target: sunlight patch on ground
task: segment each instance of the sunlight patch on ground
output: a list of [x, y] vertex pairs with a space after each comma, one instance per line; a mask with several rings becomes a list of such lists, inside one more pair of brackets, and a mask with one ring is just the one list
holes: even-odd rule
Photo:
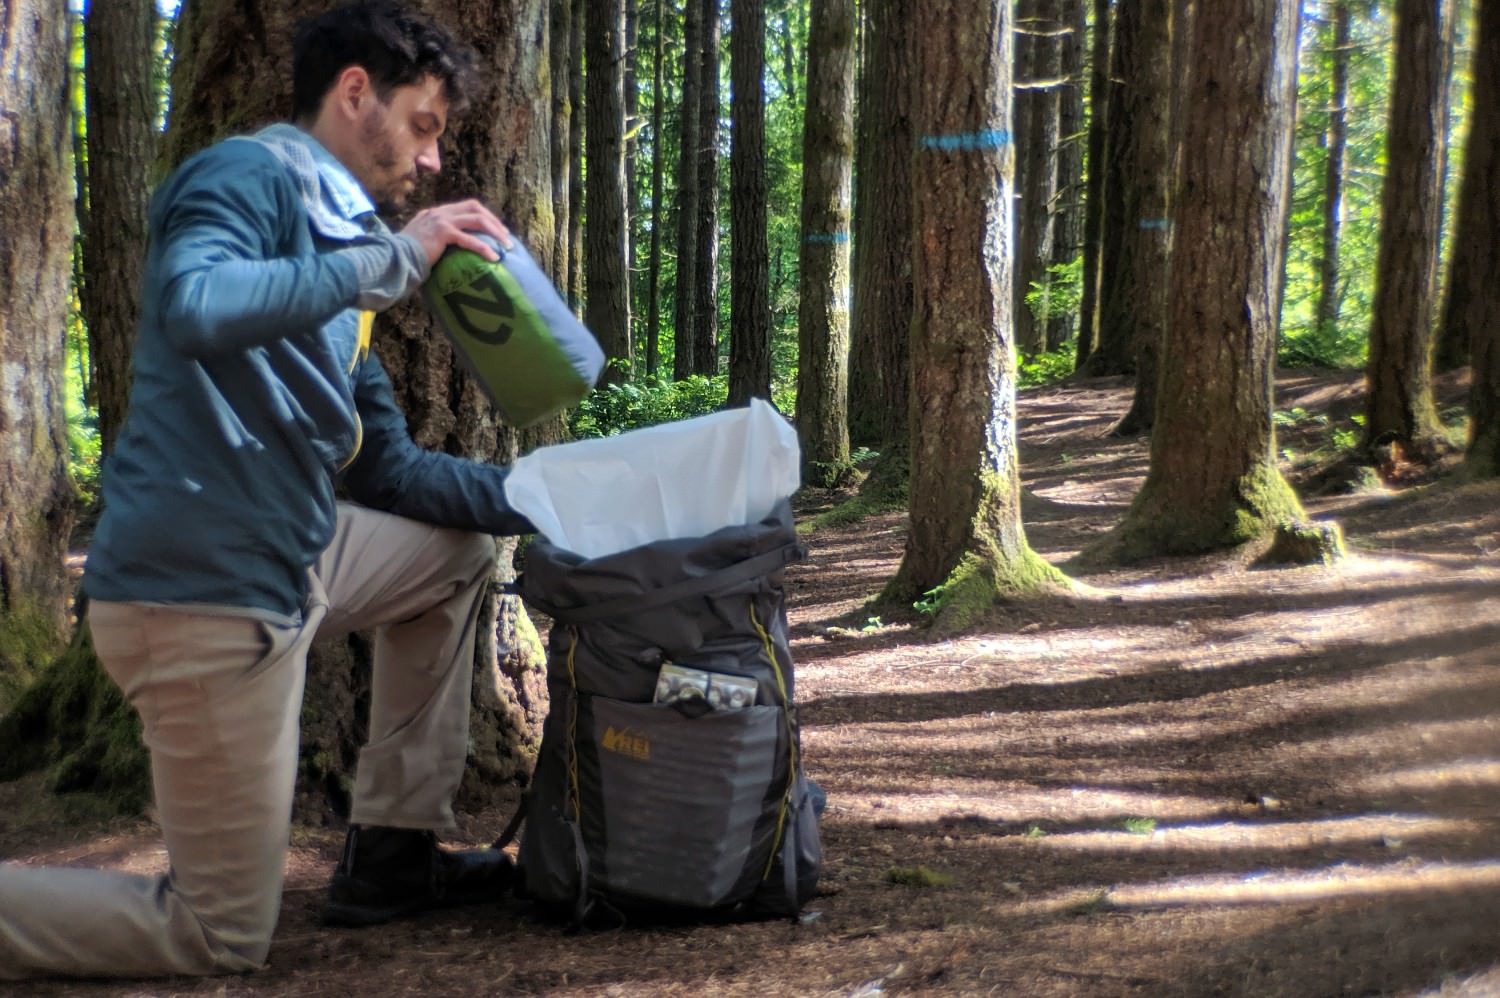
[[1271, 871], [1244, 876], [1183, 878], [1150, 884], [1123, 885], [1109, 890], [1105, 900], [1111, 908], [1198, 905], [1287, 903], [1424, 892], [1465, 891], [1500, 888], [1500, 860], [1472, 863], [1397, 863], [1381, 866], [1346, 864], [1310, 871]]
[[1421, 792], [1442, 788], [1500, 786], [1500, 761], [1485, 758], [1458, 760], [1431, 766], [1417, 767], [1367, 777], [1360, 782], [1361, 789], [1374, 793], [1394, 791]]
[[1145, 814], [1182, 820], [1222, 817], [1232, 803], [1221, 797], [1208, 798], [1086, 787], [1053, 788], [994, 782], [987, 791], [981, 781], [932, 778], [917, 789], [895, 785], [882, 786], [872, 782], [830, 797], [829, 809], [854, 821], [911, 824], [960, 819], [968, 822], [1021, 823], [1036, 821], [1059, 822], [1105, 822], [1127, 815]]
[[1236, 849], [1300, 850], [1347, 843], [1405, 843], [1415, 839], [1475, 833], [1483, 828], [1478, 822], [1411, 814], [1376, 814], [1301, 821], [1231, 822], [1158, 828], [1148, 834], [1136, 834], [1123, 830], [1110, 830], [1051, 834], [1037, 840], [1038, 846], [1049, 850], [1110, 852]]

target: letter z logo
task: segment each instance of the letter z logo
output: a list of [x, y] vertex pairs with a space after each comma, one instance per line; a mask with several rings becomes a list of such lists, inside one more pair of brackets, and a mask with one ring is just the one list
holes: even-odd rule
[[483, 343], [496, 346], [505, 344], [514, 332], [510, 320], [515, 318], [516, 312], [493, 271], [486, 269], [464, 288], [451, 291], [444, 295], [444, 301], [455, 323], [469, 335]]

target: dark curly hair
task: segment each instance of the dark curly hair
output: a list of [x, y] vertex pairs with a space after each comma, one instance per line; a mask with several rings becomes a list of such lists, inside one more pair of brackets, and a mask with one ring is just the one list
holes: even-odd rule
[[353, 64], [365, 68], [380, 99], [385, 102], [393, 89], [432, 76], [442, 81], [452, 114], [461, 112], [475, 95], [479, 81], [474, 52], [444, 29], [415, 13], [397, 0], [355, 0], [299, 22], [293, 41], [293, 119], [303, 121], [315, 118], [328, 91], [342, 71]]

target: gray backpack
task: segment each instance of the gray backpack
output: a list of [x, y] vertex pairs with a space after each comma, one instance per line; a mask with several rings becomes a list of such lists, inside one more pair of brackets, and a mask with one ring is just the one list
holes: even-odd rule
[[803, 774], [782, 585], [783, 566], [803, 556], [785, 501], [762, 522], [720, 530], [704, 537], [657, 542], [591, 560], [537, 539], [528, 546], [518, 589], [525, 601], [551, 617], [548, 670], [550, 705], [537, 764], [518, 819], [525, 816], [518, 861], [523, 895], [584, 925], [611, 912], [626, 918], [795, 915], [812, 894], [822, 864], [815, 790]]

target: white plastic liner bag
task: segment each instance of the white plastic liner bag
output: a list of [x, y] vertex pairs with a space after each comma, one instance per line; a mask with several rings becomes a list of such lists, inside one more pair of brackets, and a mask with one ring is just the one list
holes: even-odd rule
[[587, 558], [601, 557], [660, 540], [703, 536], [725, 527], [757, 522], [800, 486], [800, 450], [794, 429], [764, 400], [754, 399], [749, 406], [601, 438], [541, 448], [517, 460], [506, 482], [506, 499], [552, 543]]

